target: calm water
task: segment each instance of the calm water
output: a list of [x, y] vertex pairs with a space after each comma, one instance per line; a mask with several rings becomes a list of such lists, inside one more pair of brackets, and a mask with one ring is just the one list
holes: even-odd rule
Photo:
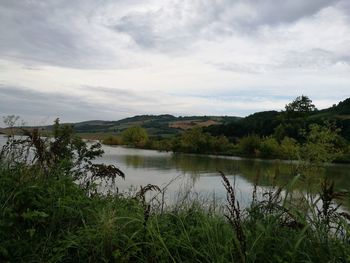
[[[155, 184], [161, 186], [166, 186], [170, 181], [175, 180], [167, 187], [168, 198], [176, 198], [178, 191], [183, 191], [190, 190], [194, 193], [198, 193], [202, 196], [212, 197], [214, 193], [217, 198], [225, 198], [226, 194], [218, 171], [224, 172], [229, 178], [231, 182], [235, 181], [236, 186], [241, 203], [246, 204], [251, 200], [252, 191], [254, 182], [258, 173], [260, 178], [258, 185], [264, 189], [271, 187], [273, 180], [278, 185], [283, 185], [291, 181], [293, 168], [296, 164], [280, 161], [254, 160], [234, 157], [212, 156], [185, 154], [177, 154], [120, 147], [104, 146], [105, 155], [97, 161], [117, 165], [126, 175], [125, 180], [119, 180], [118, 185], [120, 190], [125, 190], [133, 186], [137, 186], [149, 184]], [[302, 179], [298, 182], [297, 187], [302, 190], [306, 189], [307, 185], [317, 185], [321, 177], [324, 175], [331, 177], [335, 180], [337, 189], [343, 189], [350, 190], [350, 165], [330, 165], [325, 167], [324, 171], [318, 174], [313, 176], [311, 180]], [[273, 179], [276, 174], [278, 179]]]
[[[283, 185], [290, 181], [293, 168], [293, 164], [287, 162], [277, 161], [257, 160], [245, 159], [234, 157], [210, 156], [186, 154], [177, 154], [121, 147], [103, 146], [105, 153], [97, 162], [116, 165], [124, 172], [126, 176], [125, 180], [118, 178], [116, 185], [120, 191], [127, 191], [133, 187], [139, 187], [140, 185], [155, 184], [161, 187], [167, 187], [167, 199], [170, 200], [178, 197], [178, 192], [185, 192], [188, 190], [203, 197], [211, 197], [215, 194], [216, 198], [225, 198], [225, 191], [218, 171], [224, 172], [233, 183], [234, 179], [238, 193], [238, 197], [244, 206], [250, 201], [254, 181], [258, 173], [260, 178], [258, 185], [264, 188], [271, 187], [274, 176], [278, 175], [275, 181], [278, 185]], [[323, 174], [333, 178], [338, 189], [350, 190], [350, 165], [330, 165], [325, 167], [324, 171], [314, 176], [311, 183], [304, 180], [299, 180], [298, 187], [303, 190], [306, 189], [306, 185], [317, 185], [317, 182]], [[0, 144], [4, 142], [5, 138], [0, 136]]]

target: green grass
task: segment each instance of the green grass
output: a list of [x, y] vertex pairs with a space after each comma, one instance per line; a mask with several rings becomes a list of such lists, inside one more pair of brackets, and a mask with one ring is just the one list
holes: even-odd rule
[[[97, 192], [96, 179], [105, 182], [118, 184], [118, 180], [125, 177], [121, 170], [112, 165], [93, 164], [92, 160], [102, 154], [99, 144], [88, 145], [74, 135], [70, 127], [60, 127], [57, 119], [54, 126], [53, 136], [50, 141], [41, 137], [37, 130], [20, 139], [9, 137], [8, 142], [0, 152], [0, 262], [263, 262], [350, 262], [350, 240], [349, 213], [338, 211], [336, 200], [349, 197], [343, 192], [335, 192], [333, 183], [324, 179], [319, 187], [319, 195], [297, 192], [293, 189], [300, 175], [295, 176], [291, 183], [283, 188], [275, 187], [259, 193], [264, 197], [258, 200], [256, 196], [262, 189], [255, 188], [252, 194], [253, 200], [248, 208], [242, 210], [236, 200], [236, 191], [226, 176], [222, 174], [223, 187], [227, 190], [226, 207], [221, 209], [213, 202], [188, 199], [167, 207], [162, 201], [161, 196], [155, 199], [146, 198], [147, 192], [162, 191], [155, 185], [146, 185], [134, 194], [102, 193]], [[299, 172], [307, 177], [306, 168]]]
[[145, 216], [147, 206], [142, 200], [130, 196], [94, 194], [90, 196], [67, 176], [51, 174], [47, 177], [38, 169], [24, 166], [20, 166], [10, 169], [3, 166], [0, 169], [0, 262], [346, 262], [350, 260], [349, 231], [348, 224], [339, 216], [334, 222], [343, 230], [342, 234], [327, 230], [320, 217], [315, 216], [312, 221], [296, 207], [288, 208], [294, 219], [300, 226], [284, 224], [285, 213], [275, 207], [269, 211], [267, 204], [259, 203], [253, 204], [249, 209], [243, 212], [240, 222], [245, 236], [246, 246], [242, 256], [234, 227], [224, 215], [211, 209], [205, 209], [201, 203], [195, 201], [182, 205], [176, 205], [164, 211], [156, 208], [151, 208], [149, 217]]

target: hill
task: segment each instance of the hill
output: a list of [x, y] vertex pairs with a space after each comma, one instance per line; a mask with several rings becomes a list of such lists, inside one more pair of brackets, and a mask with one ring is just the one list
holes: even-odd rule
[[[132, 126], [140, 126], [146, 129], [151, 136], [155, 136], [168, 137], [177, 134], [183, 130], [189, 129], [195, 127], [206, 127], [212, 125], [219, 125], [238, 120], [240, 117], [228, 117], [226, 116], [222, 117], [216, 116], [196, 116], [176, 117], [172, 115], [165, 114], [163, 115], [139, 115], [115, 121], [94, 120], [75, 123], [71, 123], [77, 133], [83, 134], [104, 133], [118, 133]], [[53, 126], [48, 126], [44, 129], [51, 130]]]
[[[251, 134], [257, 134], [261, 136], [269, 136], [275, 134], [276, 136], [276, 129], [283, 126], [289, 133], [299, 133], [299, 129], [302, 128], [308, 127], [309, 124], [315, 123], [322, 124], [326, 121], [334, 123], [337, 127], [341, 128], [341, 135], [349, 141], [350, 141], [350, 98], [349, 98], [329, 108], [321, 110], [310, 111], [301, 116], [291, 118], [284, 115], [284, 112], [270, 111], [259, 112], [240, 119], [234, 122], [226, 123], [219, 125], [207, 127], [205, 130], [215, 136], [224, 135], [228, 137], [232, 140]], [[290, 134], [287, 134], [291, 137], [294, 137]]]
[[178, 133], [184, 130], [198, 126], [205, 127], [212, 125], [218, 125], [233, 121], [238, 119], [238, 117], [227, 117], [205, 116], [176, 117], [172, 115], [140, 115], [128, 118], [117, 121], [90, 121], [74, 124], [74, 129], [79, 133], [86, 133], [107, 132], [118, 133], [128, 128], [129, 127], [138, 125], [146, 129], [151, 136], [160, 136], [167, 137]]
[[[316, 123], [321, 124], [325, 121], [330, 121], [335, 123], [337, 127], [341, 128], [341, 135], [350, 142], [350, 97], [329, 108], [321, 110], [310, 111], [300, 119], [285, 121], [283, 112], [273, 111], [265, 111], [255, 113], [243, 118], [238, 117], [218, 116], [193, 116], [177, 117], [169, 114], [157, 115], [139, 115], [115, 121], [94, 120], [75, 123], [70, 123], [78, 134], [89, 135], [84, 137], [89, 138], [99, 138], [109, 134], [117, 134], [130, 127], [138, 125], [146, 129], [150, 136], [155, 137], [170, 137], [189, 129], [196, 127], [203, 127], [204, 131], [208, 132], [215, 136], [223, 135], [227, 137], [232, 141], [250, 134], [256, 134], [262, 136], [276, 135], [277, 128], [284, 124], [284, 129], [294, 130], [297, 134], [300, 128], [306, 127], [312, 123]], [[48, 131], [52, 130], [52, 126], [46, 126], [41, 128]], [[0, 129], [0, 133], [6, 133], [6, 129]], [[293, 135], [288, 134], [291, 138]]]

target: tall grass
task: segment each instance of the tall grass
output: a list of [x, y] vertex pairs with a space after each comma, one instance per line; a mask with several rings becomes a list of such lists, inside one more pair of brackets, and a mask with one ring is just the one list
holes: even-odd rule
[[[104, 166], [89, 166], [91, 161], [79, 163], [80, 172], [72, 166], [67, 154], [62, 160], [60, 153], [55, 151], [55, 162], [28, 162], [20, 157], [16, 159], [8, 159], [9, 154], [2, 154], [0, 160], [0, 262], [7, 262], [350, 262], [349, 214], [336, 207], [335, 199], [344, 197], [344, 193], [335, 192], [331, 182], [324, 180], [318, 196], [293, 192], [293, 186], [298, 177], [286, 186], [272, 188], [268, 191], [258, 188], [258, 177], [253, 193], [254, 197], [250, 206], [242, 210], [236, 198], [235, 184], [222, 173], [223, 186], [227, 191], [227, 205], [224, 210], [208, 209], [199, 201], [185, 202], [171, 206], [154, 206], [146, 197], [146, 193], [162, 191], [157, 186], [149, 185], [132, 195], [123, 195], [116, 193], [103, 194], [95, 191], [93, 178], [108, 177], [115, 172], [120, 175], [120, 171], [110, 171]], [[84, 174], [86, 168], [96, 176], [90, 178], [89, 184], [78, 184], [76, 180], [78, 175]], [[46, 142], [41, 152], [50, 153], [51, 142]], [[67, 146], [77, 142], [73, 139], [67, 141]], [[89, 150], [83, 147], [86, 151], [82, 158], [89, 156]], [[36, 145], [30, 144], [33, 150], [36, 151]], [[70, 148], [62, 147], [64, 151]]]
[[104, 195], [100, 194], [89, 195], [67, 175], [57, 179], [53, 176], [44, 177], [40, 170], [18, 166], [10, 170], [6, 168], [0, 168], [0, 223], [0, 258], [2, 262], [180, 262], [346, 262], [350, 260], [349, 233], [349, 223], [341, 213], [319, 214], [315, 208], [316, 204], [305, 201], [304, 206], [295, 206], [287, 201], [283, 203], [271, 200], [257, 201], [249, 207], [232, 216], [229, 207], [225, 215], [203, 208], [202, 204], [194, 201], [189, 205], [171, 207], [163, 211], [153, 209], [137, 196]]

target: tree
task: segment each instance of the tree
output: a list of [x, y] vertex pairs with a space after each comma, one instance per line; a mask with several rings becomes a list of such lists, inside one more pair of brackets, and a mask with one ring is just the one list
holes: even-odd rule
[[143, 128], [139, 126], [132, 126], [122, 132], [122, 139], [123, 143], [129, 145], [137, 147], [144, 147], [148, 141], [148, 135], [147, 131]]
[[320, 165], [325, 163], [329, 163], [333, 161], [341, 154], [343, 150], [338, 146], [339, 136], [340, 129], [338, 129], [326, 122], [323, 126], [316, 124], [311, 124], [309, 127], [309, 132], [305, 135], [306, 141], [303, 147], [302, 151], [303, 159], [313, 164]]
[[210, 135], [206, 133], [203, 133], [202, 128], [198, 127], [194, 127], [196, 128], [186, 130], [179, 138], [179, 143], [175, 146], [178, 148], [174, 151], [180, 150], [181, 151], [193, 153], [203, 153], [207, 152], [210, 147], [210, 143], [209, 140]]
[[311, 112], [317, 110], [314, 104], [312, 104], [312, 100], [308, 97], [303, 95], [301, 96], [299, 96], [290, 103], [285, 106], [286, 111], [289, 112], [293, 112], [306, 113]]
[[282, 156], [284, 159], [295, 160], [300, 159], [300, 146], [296, 140], [292, 138], [286, 137], [282, 140], [280, 145], [281, 149]]
[[[72, 126], [68, 125], [60, 125], [59, 119], [56, 119], [53, 128], [52, 137], [43, 137], [37, 127], [31, 130], [21, 128], [22, 136], [10, 137], [0, 151], [0, 161], [2, 165], [6, 164], [9, 169], [15, 168], [19, 165], [24, 165], [28, 168], [35, 169], [39, 176], [41, 171], [47, 178], [50, 175], [56, 175], [58, 180], [58, 175], [72, 176], [78, 183], [88, 190], [90, 185], [96, 181], [106, 180], [110, 180], [114, 181], [117, 176], [124, 178], [124, 173], [113, 165], [96, 164], [92, 161], [103, 154], [102, 146], [98, 143], [88, 144], [75, 134]], [[10, 116], [6, 119], [11, 125], [15, 124], [18, 118]]]
[[261, 140], [259, 136], [254, 134], [252, 135], [251, 135], [241, 138], [238, 144], [238, 148], [241, 153], [250, 156], [255, 156], [259, 155], [259, 151], [261, 143]]
[[300, 130], [308, 128], [307, 118], [310, 113], [317, 110], [314, 104], [312, 104], [312, 100], [308, 97], [303, 95], [299, 96], [290, 103], [285, 106], [285, 111], [282, 111], [280, 118], [280, 123], [275, 129], [274, 136], [281, 142], [285, 136], [290, 137], [295, 139], [299, 141], [303, 139], [300, 135]]
[[259, 148], [261, 157], [268, 158], [277, 158], [281, 157], [281, 149], [279, 144], [277, 140], [271, 136], [272, 137], [267, 137], [263, 139], [261, 143]]

